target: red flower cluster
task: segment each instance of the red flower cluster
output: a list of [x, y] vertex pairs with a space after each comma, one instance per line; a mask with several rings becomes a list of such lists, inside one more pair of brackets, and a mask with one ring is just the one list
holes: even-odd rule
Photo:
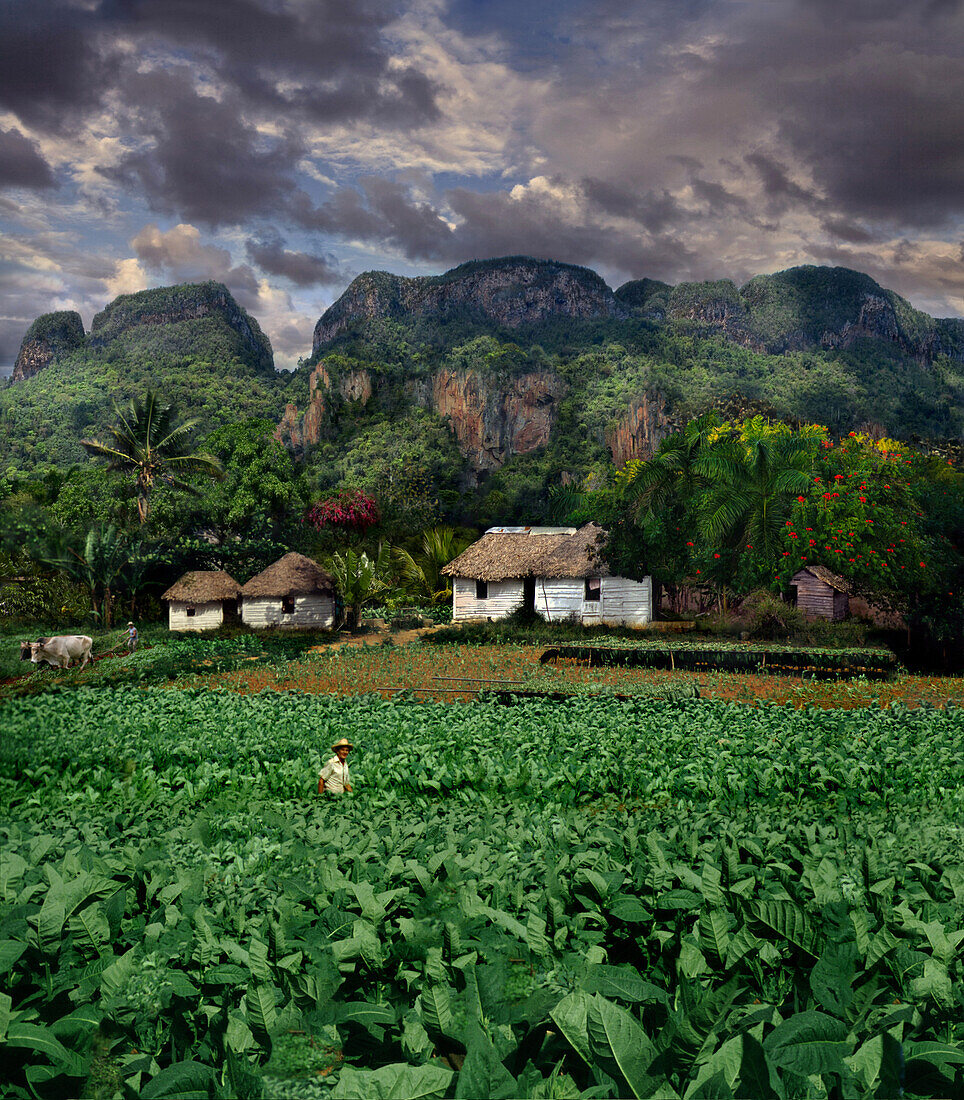
[[317, 501], [305, 515], [304, 522], [308, 523], [320, 530], [327, 528], [345, 529], [362, 532], [378, 523], [380, 519], [380, 513], [375, 499], [360, 490], [345, 490]]

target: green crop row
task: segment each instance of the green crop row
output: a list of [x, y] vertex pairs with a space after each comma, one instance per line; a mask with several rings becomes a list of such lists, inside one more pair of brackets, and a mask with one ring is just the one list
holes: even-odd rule
[[[962, 716], [956, 710], [811, 712], [705, 703], [634, 703], [581, 699], [563, 703], [433, 705], [273, 693], [256, 696], [120, 688], [63, 692], [6, 703], [0, 769], [3, 857], [0, 863], [0, 1033], [6, 1096], [234, 1096], [791, 1097], [956, 1095], [964, 1088], [964, 982], [959, 954], [964, 932]], [[328, 744], [345, 733], [356, 742], [353, 796], [322, 801], [311, 793]]]
[[569, 659], [592, 665], [615, 665], [667, 669], [711, 669], [730, 672], [758, 672], [816, 677], [862, 676], [871, 679], [892, 678], [900, 667], [895, 655], [890, 650], [846, 648], [836, 649], [804, 648], [775, 644], [720, 644], [715, 642], [667, 641], [661, 640], [612, 638], [594, 639], [592, 645], [564, 644], [549, 646], [540, 658], [544, 662], [561, 659]]

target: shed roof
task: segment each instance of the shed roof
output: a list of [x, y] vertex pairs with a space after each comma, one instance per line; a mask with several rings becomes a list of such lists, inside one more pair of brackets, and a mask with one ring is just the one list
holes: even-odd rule
[[225, 571], [206, 571], [199, 570], [187, 572], [160, 596], [162, 600], [204, 603], [236, 598], [241, 590], [240, 584]]
[[496, 581], [533, 576], [559, 578], [609, 575], [608, 567], [599, 555], [608, 534], [598, 525], [590, 523], [577, 530], [572, 528], [526, 528], [490, 530], [441, 570], [446, 575], [489, 581]]
[[264, 597], [281, 598], [289, 596], [319, 593], [335, 594], [336, 586], [334, 579], [311, 559], [295, 552], [290, 552], [248, 581], [240, 590], [245, 597]]
[[845, 593], [849, 593], [850, 585], [844, 578], [821, 565], [808, 565], [796, 573], [791, 580], [791, 584], [797, 584], [804, 573], [808, 573], [827, 584], [836, 590]]

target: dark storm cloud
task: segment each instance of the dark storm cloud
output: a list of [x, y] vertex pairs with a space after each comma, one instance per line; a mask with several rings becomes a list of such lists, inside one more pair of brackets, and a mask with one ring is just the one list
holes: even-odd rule
[[207, 64], [242, 96], [249, 107], [283, 111], [330, 124], [364, 119], [401, 126], [425, 123], [438, 117], [434, 84], [412, 67], [391, 67], [391, 52], [384, 38], [385, 27], [398, 16], [400, 4], [380, 0], [349, 2], [342, 0], [317, 0], [304, 4], [281, 4], [266, 0], [114, 0], [101, 8], [113, 27], [146, 43], [172, 46]]
[[872, 51], [829, 81], [791, 81], [783, 88], [781, 134], [797, 155], [805, 159], [830, 201], [846, 210], [917, 227], [941, 227], [960, 214], [964, 182], [964, 98], [960, 93], [960, 59], [932, 57], [923, 62], [918, 56], [903, 54], [896, 46]]
[[788, 174], [787, 168], [771, 157], [761, 152], [755, 152], [745, 156], [745, 162], [757, 172], [763, 187], [764, 192], [773, 207], [783, 210], [795, 203], [808, 206], [814, 202], [815, 196], [809, 191], [792, 181]]
[[246, 242], [246, 253], [249, 259], [266, 273], [283, 277], [300, 287], [316, 285], [329, 285], [345, 281], [346, 276], [336, 257], [332, 255], [317, 255], [286, 249], [279, 234], [267, 232]]
[[411, 259], [438, 259], [450, 256], [453, 236], [451, 228], [430, 203], [413, 200], [404, 184], [377, 177], [364, 177], [360, 182], [361, 191], [351, 188], [342, 188], [328, 201], [318, 207], [313, 207], [300, 196], [289, 207], [289, 212], [303, 227], [367, 241], [376, 241], [400, 249]]
[[677, 201], [665, 190], [658, 192], [643, 192], [616, 182], [587, 176], [581, 182], [583, 192], [592, 207], [606, 214], [635, 220], [650, 232], [657, 232], [678, 224], [685, 216]]
[[297, 136], [290, 132], [279, 138], [267, 138], [245, 119], [235, 97], [219, 100], [196, 92], [190, 69], [182, 68], [129, 76], [124, 87], [138, 106], [131, 110], [131, 124], [153, 141], [150, 147], [129, 152], [118, 165], [102, 169], [105, 175], [142, 191], [152, 209], [177, 215], [210, 226], [237, 224], [250, 216], [275, 210], [295, 188], [289, 174], [304, 150]]
[[108, 51], [100, 38], [98, 23], [92, 14], [58, 0], [4, 0], [0, 5], [0, 107], [12, 111], [26, 124], [51, 131], [69, 130], [78, 116], [98, 106], [110, 83], [109, 74], [114, 65], [107, 60]]
[[0, 129], [0, 187], [21, 187], [35, 189], [43, 189], [55, 186], [56, 181], [52, 169], [40, 153], [35, 143], [26, 138], [19, 130], [13, 128], [5, 131]]

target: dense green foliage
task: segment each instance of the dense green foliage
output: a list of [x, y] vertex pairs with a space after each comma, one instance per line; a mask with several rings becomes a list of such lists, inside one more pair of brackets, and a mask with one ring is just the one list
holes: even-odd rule
[[[259, 696], [124, 689], [65, 691], [6, 703], [1, 761], [4, 860], [0, 866], [0, 1031], [7, 1096], [131, 1093], [146, 1096], [316, 1096], [323, 1069], [334, 1097], [411, 1096], [533, 1097], [682, 1096], [799, 1097], [956, 1095], [963, 1086], [960, 961], [964, 868], [953, 823], [962, 811], [961, 715], [955, 710], [804, 712], [772, 707], [751, 711], [702, 702], [432, 705], [269, 693]], [[329, 742], [346, 731], [361, 748], [352, 762], [355, 796], [319, 803], [311, 793]]]

